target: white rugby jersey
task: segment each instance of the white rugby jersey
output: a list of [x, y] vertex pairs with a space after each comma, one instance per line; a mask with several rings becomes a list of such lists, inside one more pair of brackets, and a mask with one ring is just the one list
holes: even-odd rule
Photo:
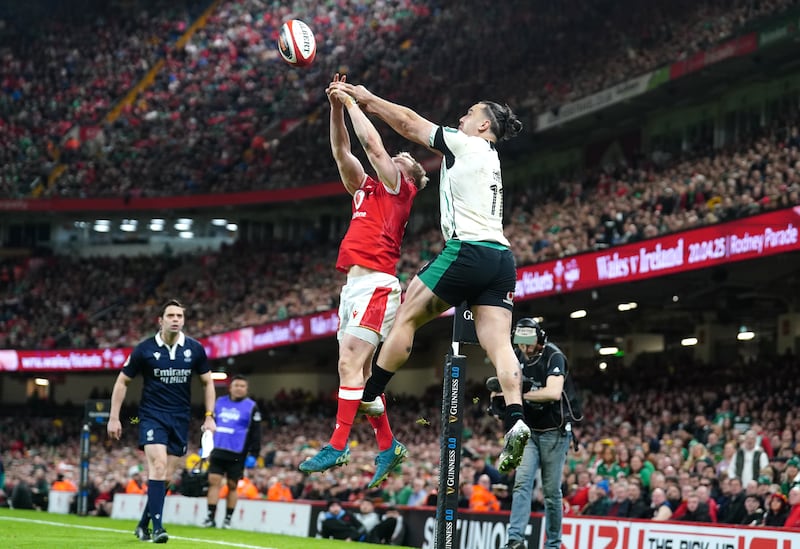
[[470, 136], [454, 128], [439, 126], [433, 129], [429, 138], [429, 145], [443, 154], [440, 176], [440, 206], [441, 228], [445, 240], [456, 239], [464, 241], [484, 241], [493, 242], [506, 246], [511, 246], [503, 233], [503, 189], [499, 157], [492, 143], [480, 137]]

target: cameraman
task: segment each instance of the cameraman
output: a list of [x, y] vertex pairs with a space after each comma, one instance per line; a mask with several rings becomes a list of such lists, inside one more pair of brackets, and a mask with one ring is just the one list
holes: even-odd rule
[[[541, 467], [542, 491], [544, 496], [546, 541], [544, 547], [557, 549], [561, 547], [562, 503], [562, 473], [571, 438], [571, 420], [577, 415], [565, 392], [565, 381], [568, 367], [565, 355], [556, 345], [547, 342], [546, 334], [537, 321], [530, 318], [523, 318], [516, 323], [512, 338], [523, 375], [523, 398], [525, 423], [531, 428], [531, 437], [525, 447], [521, 463], [516, 471], [507, 544], [501, 549], [526, 549], [525, 530], [530, 518], [533, 486], [537, 470]], [[496, 378], [490, 378], [486, 385], [492, 393], [492, 413], [496, 415], [504, 405]]]

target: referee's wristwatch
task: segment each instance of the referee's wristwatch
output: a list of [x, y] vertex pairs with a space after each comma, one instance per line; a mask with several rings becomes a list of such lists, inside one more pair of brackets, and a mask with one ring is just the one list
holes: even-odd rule
[[215, 418], [215, 416], [214, 412], [210, 411], [206, 411], [205, 413], [205, 417], [210, 417]]

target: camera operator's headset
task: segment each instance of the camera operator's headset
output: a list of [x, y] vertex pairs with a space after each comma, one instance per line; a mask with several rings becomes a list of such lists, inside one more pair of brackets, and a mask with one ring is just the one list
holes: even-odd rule
[[543, 347], [547, 342], [547, 336], [545, 332], [537, 321], [531, 318], [521, 318], [516, 324], [512, 336], [512, 340], [514, 344], [534, 345], [541, 344]]

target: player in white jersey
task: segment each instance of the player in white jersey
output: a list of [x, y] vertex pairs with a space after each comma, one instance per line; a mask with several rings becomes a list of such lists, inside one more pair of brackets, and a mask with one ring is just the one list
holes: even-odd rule
[[427, 144], [444, 154], [440, 172], [440, 202], [441, 228], [445, 241], [455, 238], [467, 242], [492, 242], [508, 247], [509, 243], [504, 234], [502, 222], [503, 210], [503, 190], [499, 158], [493, 143], [482, 138], [468, 135], [456, 129], [444, 127], [434, 127]]
[[515, 262], [502, 228], [503, 206], [500, 164], [495, 144], [518, 134], [523, 127], [510, 108], [491, 101], [482, 101], [472, 106], [460, 120], [457, 129], [438, 126], [408, 108], [392, 103], [373, 94], [363, 87], [337, 82], [338, 87], [354, 98], [364, 110], [378, 116], [405, 138], [428, 147], [443, 156], [440, 178], [440, 203], [441, 225], [446, 244], [442, 252], [422, 269], [409, 285], [405, 300], [398, 310], [395, 323], [380, 352], [364, 391], [363, 406], [368, 413], [382, 413], [383, 403], [380, 397], [392, 376], [408, 360], [416, 330], [449, 308], [465, 301], [472, 310], [478, 339], [495, 367], [504, 394], [509, 396], [504, 421], [507, 432], [499, 464], [500, 471], [507, 472], [518, 465], [531, 432], [523, 420], [522, 396], [518, 363], [508, 335], [511, 331], [513, 300], [516, 281]]

